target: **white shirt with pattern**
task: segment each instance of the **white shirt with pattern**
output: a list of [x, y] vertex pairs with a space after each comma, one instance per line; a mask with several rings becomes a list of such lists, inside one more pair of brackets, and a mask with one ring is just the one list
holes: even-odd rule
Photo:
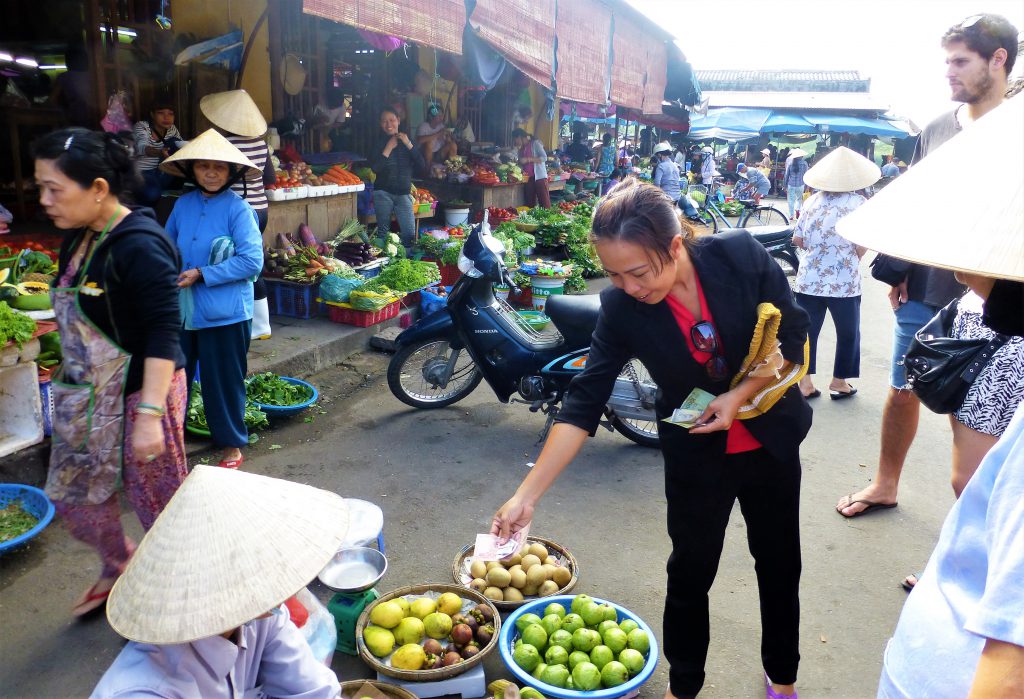
[[817, 296], [834, 297], [853, 297], [861, 295], [861, 278], [856, 245], [838, 234], [835, 229], [835, 223], [867, 201], [863, 196], [850, 192], [817, 192], [806, 200], [794, 234], [803, 239], [803, 249], [797, 249], [800, 263], [794, 287], [796, 292]]

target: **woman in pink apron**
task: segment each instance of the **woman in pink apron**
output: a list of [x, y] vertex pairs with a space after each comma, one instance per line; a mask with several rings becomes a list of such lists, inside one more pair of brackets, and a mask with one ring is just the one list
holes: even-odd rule
[[53, 382], [55, 413], [50, 465], [46, 490], [73, 536], [96, 549], [103, 566], [98, 580], [76, 601], [72, 612], [78, 617], [101, 607], [136, 546], [122, 530], [117, 492], [121, 488], [147, 531], [187, 474], [183, 437], [186, 385], [179, 339], [180, 321], [176, 281], [179, 265], [176, 249], [148, 209], [130, 209], [120, 202], [123, 195], [139, 185], [129, 146], [113, 135], [76, 128], [49, 133], [34, 145], [35, 175], [43, 208], [56, 226], [69, 232], [61, 247], [58, 277], [51, 292], [65, 359]]

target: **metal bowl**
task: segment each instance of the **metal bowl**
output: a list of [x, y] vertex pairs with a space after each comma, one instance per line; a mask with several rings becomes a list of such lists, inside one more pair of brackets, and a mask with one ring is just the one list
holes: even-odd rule
[[326, 586], [338, 592], [360, 592], [372, 588], [383, 576], [387, 569], [387, 559], [378, 549], [366, 547], [355, 547], [340, 549], [318, 575], [318, 579]]

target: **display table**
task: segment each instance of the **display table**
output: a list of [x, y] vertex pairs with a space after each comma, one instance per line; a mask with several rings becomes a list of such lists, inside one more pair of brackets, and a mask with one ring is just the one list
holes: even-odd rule
[[337, 232], [347, 221], [357, 218], [357, 192], [349, 192], [335, 195], [269, 202], [268, 221], [263, 237], [265, 247], [277, 247], [274, 240], [277, 234], [282, 232], [295, 234], [300, 224], [304, 223], [308, 225], [316, 238], [321, 241], [333, 239]]
[[461, 201], [468, 202], [472, 210], [480, 210], [490, 207], [504, 208], [525, 206], [525, 187], [523, 183], [514, 184], [482, 185], [469, 182], [463, 184], [429, 179], [427, 180], [415, 180], [416, 185], [430, 190], [433, 195], [442, 202]]

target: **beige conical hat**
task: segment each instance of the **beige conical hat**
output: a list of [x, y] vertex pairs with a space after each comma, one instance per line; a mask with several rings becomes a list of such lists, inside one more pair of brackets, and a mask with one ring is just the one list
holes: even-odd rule
[[831, 192], [849, 192], [863, 189], [878, 181], [881, 176], [880, 168], [870, 160], [841, 145], [820, 160], [805, 173], [804, 180], [806, 185], [815, 189]]
[[234, 145], [214, 129], [209, 129], [194, 139], [188, 142], [185, 146], [159, 164], [161, 170], [177, 177], [187, 173], [183, 170], [184, 161], [205, 160], [215, 160], [237, 165], [261, 172], [259, 168], [250, 160]]
[[245, 90], [239, 89], [206, 95], [200, 101], [200, 110], [213, 125], [227, 132], [245, 137], [254, 138], [261, 136], [267, 131], [267, 124], [258, 107]]
[[125, 571], [114, 585], [107, 603], [107, 618], [117, 633], [133, 641], [157, 644], [183, 643], [223, 633], [241, 625], [275, 607], [314, 579], [340, 547], [349, 525], [348, 505], [340, 495], [302, 484], [219, 467], [198, 465], [183, 483], [139, 545]]
[[[1024, 131], [1024, 95], [1006, 101], [933, 151], [860, 207], [837, 223], [837, 232], [852, 242], [892, 256], [936, 267], [1020, 281], [1024, 281]], [[983, 206], [972, 206], [967, 202], [949, 198], [956, 186], [950, 178], [969, 162], [975, 171], [986, 173]]]

